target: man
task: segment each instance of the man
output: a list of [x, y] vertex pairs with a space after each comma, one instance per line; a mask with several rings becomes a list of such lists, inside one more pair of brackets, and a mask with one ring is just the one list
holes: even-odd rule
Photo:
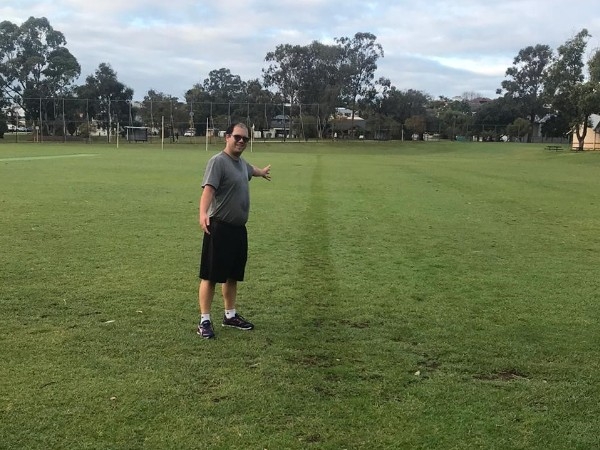
[[199, 221], [204, 233], [200, 269], [199, 299], [200, 319], [197, 332], [201, 337], [208, 339], [215, 337], [210, 312], [217, 282], [222, 284], [222, 293], [224, 301], [225, 313], [222, 325], [245, 330], [252, 330], [255, 326], [236, 312], [237, 283], [243, 281], [247, 255], [247, 237], [246, 224], [249, 212], [249, 182], [252, 177], [262, 177], [270, 181], [270, 165], [261, 169], [247, 163], [241, 156], [249, 140], [248, 127], [242, 123], [232, 124], [226, 131], [224, 150], [210, 159], [207, 164], [202, 184], [203, 190], [200, 200], [199, 213]]

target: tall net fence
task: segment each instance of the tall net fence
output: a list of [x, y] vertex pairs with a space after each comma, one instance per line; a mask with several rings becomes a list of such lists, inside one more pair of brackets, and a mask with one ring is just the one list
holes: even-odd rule
[[[305, 141], [326, 139], [429, 140], [449, 139], [463, 141], [493, 141], [504, 140], [509, 134], [506, 125], [471, 123], [467, 121], [461, 122], [444, 123], [435, 117], [424, 118], [424, 130], [416, 133], [392, 118], [376, 115], [366, 120], [348, 110], [331, 109], [320, 104], [302, 104], [231, 102], [181, 102], [174, 100], [147, 100], [140, 102], [108, 98], [97, 100], [64, 97], [66, 98], [23, 98], [23, 108], [9, 108], [6, 112], [10, 132], [15, 131], [15, 139], [38, 142], [59, 141], [113, 142], [119, 138], [136, 141], [149, 141], [196, 142], [204, 139], [211, 143], [220, 141], [229, 125], [236, 122], [244, 122], [250, 127], [254, 140]], [[557, 138], [545, 138], [540, 134], [533, 133], [533, 141], [552, 142]]]
[[30, 139], [35, 141], [112, 140], [118, 136], [128, 137], [130, 129], [146, 128], [148, 140], [168, 138], [174, 140], [186, 137], [205, 137], [210, 140], [220, 138], [232, 122], [245, 122], [252, 130], [256, 139], [303, 140], [325, 139], [341, 131], [364, 134], [364, 123], [357, 121], [354, 126], [347, 123], [337, 125], [345, 129], [336, 130], [336, 119], [318, 104], [235, 103], [218, 103], [214, 102], [184, 103], [173, 101], [149, 101], [139, 102], [108, 99], [98, 100], [71, 98], [24, 98], [23, 102], [24, 108], [11, 108], [8, 112], [9, 131], [13, 129], [31, 131]]

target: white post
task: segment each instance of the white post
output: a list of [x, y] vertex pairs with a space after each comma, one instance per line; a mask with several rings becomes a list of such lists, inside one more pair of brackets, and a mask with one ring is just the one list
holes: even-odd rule
[[39, 142], [42, 142], [43, 140], [42, 121], [42, 100], [40, 96], [39, 103], [39, 119], [40, 117], [39, 124]]
[[164, 116], [160, 116], [162, 117], [161, 130], [161, 150], [164, 150]]
[[209, 119], [207, 116], [206, 124], [205, 141], [205, 151], [208, 151], [208, 147], [209, 129]]
[[108, 102], [108, 131], [107, 135], [108, 143], [112, 142], [111, 141], [111, 128], [112, 124], [111, 111], [111, 99], [109, 95]]
[[255, 127], [254, 124], [252, 124], [251, 129], [250, 143], [251, 145], [251, 152], [253, 152], [253, 147], [254, 135], [254, 131]]
[[65, 100], [63, 96], [62, 101], [62, 108], [63, 128], [63, 139], [65, 143], [67, 140], [67, 132], [65, 114]]

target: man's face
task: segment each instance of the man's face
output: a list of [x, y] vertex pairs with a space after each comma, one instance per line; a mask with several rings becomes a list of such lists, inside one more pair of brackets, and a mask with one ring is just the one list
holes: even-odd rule
[[245, 149], [249, 139], [248, 134], [248, 130], [244, 127], [239, 126], [235, 126], [231, 134], [226, 136], [226, 147], [229, 153], [233, 156], [239, 157]]

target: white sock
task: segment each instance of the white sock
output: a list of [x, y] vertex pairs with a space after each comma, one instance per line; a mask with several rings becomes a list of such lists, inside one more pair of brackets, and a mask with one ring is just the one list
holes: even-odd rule
[[231, 309], [229, 310], [225, 310], [225, 315], [227, 319], [231, 319], [231, 318], [235, 317], [236, 313], [236, 309]]
[[211, 320], [210, 315], [210, 314], [201, 314], [200, 322], [202, 323], [203, 322], [207, 320], [209, 321]]

